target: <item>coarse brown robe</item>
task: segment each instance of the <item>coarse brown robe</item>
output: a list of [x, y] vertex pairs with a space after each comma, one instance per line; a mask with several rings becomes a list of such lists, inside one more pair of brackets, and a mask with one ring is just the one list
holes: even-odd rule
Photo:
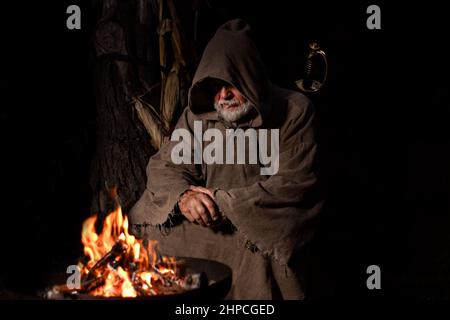
[[[217, 260], [230, 266], [233, 271], [233, 285], [228, 297], [234, 299], [303, 299], [304, 291], [300, 279], [303, 271], [300, 266], [301, 250], [310, 239], [313, 231], [312, 224], [322, 205], [317, 193], [316, 176], [313, 169], [316, 147], [312, 125], [313, 111], [310, 101], [303, 94], [277, 87], [269, 81], [255, 46], [248, 36], [249, 28], [243, 20], [232, 20], [220, 27], [205, 50], [191, 86], [188, 105], [178, 122], [177, 127], [188, 129], [193, 135], [193, 121], [202, 121], [203, 130], [210, 128], [219, 129], [225, 138], [225, 130], [230, 127], [280, 129], [279, 172], [274, 175], [260, 175], [260, 164], [174, 164], [171, 159], [171, 150], [179, 141], [169, 141], [150, 159], [147, 169], [148, 180], [146, 190], [130, 212], [131, 229], [136, 235], [159, 241], [161, 252], [166, 255], [187, 256]], [[194, 224], [185, 219], [174, 223], [171, 214], [180, 196], [191, 185], [199, 185], [215, 189], [215, 199], [219, 208], [231, 223], [213, 229]], [[219, 118], [213, 106], [213, 94], [207, 90], [210, 78], [221, 79], [236, 87], [250, 102], [255, 111], [244, 124], [226, 123]]]

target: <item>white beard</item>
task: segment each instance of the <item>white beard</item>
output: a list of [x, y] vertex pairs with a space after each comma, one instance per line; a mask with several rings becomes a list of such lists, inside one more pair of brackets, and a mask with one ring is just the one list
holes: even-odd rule
[[[248, 101], [244, 103], [240, 103], [236, 98], [229, 100], [218, 100], [220, 101], [214, 103], [214, 106], [220, 117], [224, 119], [225, 121], [230, 122], [234, 122], [240, 119], [244, 116], [248, 114], [250, 112], [251, 108], [249, 101]], [[225, 110], [225, 106], [233, 105], [236, 104], [240, 106], [234, 110]]]

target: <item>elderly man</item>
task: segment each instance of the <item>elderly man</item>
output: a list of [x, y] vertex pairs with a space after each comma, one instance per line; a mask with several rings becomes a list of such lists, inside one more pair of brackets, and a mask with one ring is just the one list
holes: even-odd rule
[[[313, 223], [321, 207], [313, 165], [316, 151], [316, 145], [312, 126], [313, 110], [309, 100], [300, 93], [277, 87], [269, 81], [256, 47], [249, 37], [249, 27], [243, 20], [232, 20], [220, 27], [205, 49], [189, 92], [188, 105], [178, 122], [171, 140], [163, 146], [159, 152], [150, 159], [147, 169], [148, 180], [146, 190], [130, 212], [132, 231], [139, 236], [158, 240], [163, 254], [211, 259], [225, 263], [233, 269], [233, 283], [228, 298], [237, 299], [300, 299], [304, 298], [302, 259], [303, 249], [312, 237]], [[276, 164], [276, 170], [262, 171], [269, 163], [263, 153], [271, 150], [270, 160]], [[243, 138], [236, 144], [232, 143], [240, 133]], [[180, 142], [180, 136], [187, 136], [193, 139]], [[174, 160], [182, 152], [185, 161]]]

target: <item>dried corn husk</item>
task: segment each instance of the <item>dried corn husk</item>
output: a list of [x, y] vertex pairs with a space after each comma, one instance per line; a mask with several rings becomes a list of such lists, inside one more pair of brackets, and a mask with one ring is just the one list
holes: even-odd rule
[[163, 93], [161, 104], [161, 110], [162, 120], [164, 125], [166, 129], [169, 129], [175, 112], [179, 105], [180, 85], [179, 66], [175, 63], [167, 77]]
[[151, 138], [151, 143], [153, 147], [158, 151], [163, 142], [165, 133], [166, 131], [154, 107], [149, 104], [139, 97], [135, 97], [133, 100], [135, 109], [136, 109], [139, 118], [146, 129]]

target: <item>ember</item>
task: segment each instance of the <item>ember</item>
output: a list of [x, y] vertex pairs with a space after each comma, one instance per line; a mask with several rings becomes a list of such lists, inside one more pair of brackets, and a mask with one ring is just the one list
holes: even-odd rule
[[51, 298], [63, 294], [73, 294], [82, 293], [100, 297], [120, 297], [131, 298], [145, 296], [164, 295], [178, 293], [192, 289], [199, 288], [202, 279], [201, 274], [185, 275], [185, 261], [163, 256], [158, 253], [156, 241], [150, 241], [145, 245], [128, 232], [128, 218], [122, 215], [121, 207], [118, 205], [116, 209], [108, 215], [103, 224], [103, 228], [100, 234], [96, 233], [95, 226], [98, 217], [92, 216], [84, 222], [82, 230], [82, 242], [84, 246], [85, 261], [79, 262], [78, 266], [81, 271], [81, 288], [77, 290], [71, 290], [66, 286], [55, 286], [47, 292], [47, 297]]

